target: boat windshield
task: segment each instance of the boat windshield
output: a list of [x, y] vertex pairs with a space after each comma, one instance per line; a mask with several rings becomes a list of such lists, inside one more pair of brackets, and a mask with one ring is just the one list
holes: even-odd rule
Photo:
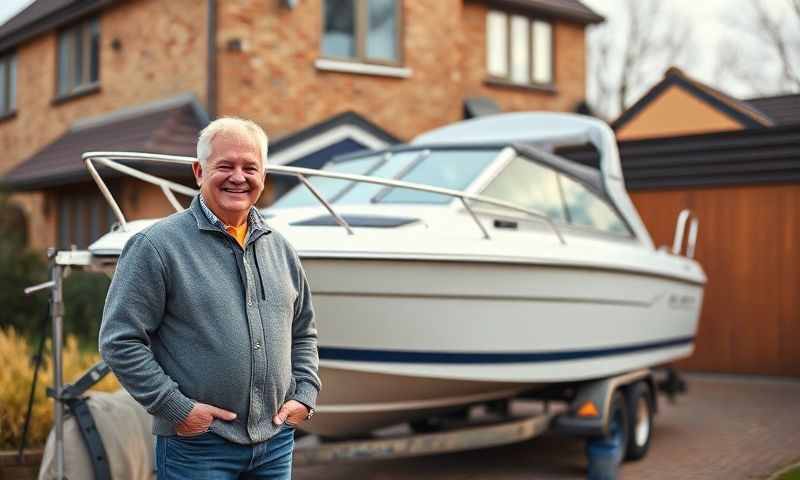
[[[469, 186], [500, 152], [499, 148], [487, 149], [437, 149], [433, 150], [423, 149], [381, 153], [369, 156], [330, 162], [323, 167], [322, 171], [364, 175], [379, 178], [398, 180], [456, 190], [462, 190]], [[399, 203], [446, 204], [454, 199], [448, 196], [415, 190], [389, 187], [376, 184], [313, 176], [308, 179], [329, 203], [340, 204]], [[286, 208], [318, 205], [319, 203], [304, 185], [298, 185], [276, 201], [273, 208]]]

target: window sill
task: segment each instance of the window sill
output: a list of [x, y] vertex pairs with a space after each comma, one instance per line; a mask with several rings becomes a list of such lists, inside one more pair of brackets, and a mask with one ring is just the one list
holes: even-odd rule
[[488, 86], [526, 90], [529, 91], [541, 92], [553, 95], [557, 94], [558, 90], [554, 84], [519, 84], [504, 80], [492, 78], [488, 78], [483, 81]]
[[7, 121], [13, 120], [16, 116], [17, 114], [17, 110], [15, 109], [4, 113], [0, 114], [0, 123]]
[[413, 72], [410, 68], [353, 62], [334, 60], [321, 58], [316, 60], [314, 65], [318, 70], [334, 72], [359, 74], [400, 78], [409, 78]]
[[69, 101], [74, 99], [79, 98], [101, 92], [101, 87], [99, 83], [95, 83], [80, 87], [72, 92], [64, 94], [55, 97], [51, 100], [52, 105], [58, 105]]

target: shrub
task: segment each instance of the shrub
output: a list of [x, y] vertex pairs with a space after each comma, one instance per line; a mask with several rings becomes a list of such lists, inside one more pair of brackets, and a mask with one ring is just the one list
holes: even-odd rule
[[9, 203], [6, 195], [0, 190], [0, 305], [4, 305], [0, 315], [0, 326], [12, 326], [21, 331], [31, 331], [39, 325], [47, 303], [46, 295], [41, 293], [26, 297], [23, 292], [23, 288], [45, 281], [47, 276], [46, 266], [43, 257], [30, 251], [26, 246], [24, 221], [20, 220], [21, 213], [17, 207]]
[[[49, 296], [49, 291], [42, 291], [30, 296], [24, 295], [23, 291], [25, 287], [40, 283], [49, 279], [46, 260], [42, 252], [33, 252], [26, 246], [24, 216], [19, 209], [8, 201], [8, 196], [0, 190], [0, 304], [4, 307], [0, 315], [0, 327], [13, 326], [15, 330], [28, 336], [38, 336], [42, 334], [39, 330]], [[106, 293], [111, 281], [104, 274], [74, 271], [63, 283], [65, 308], [64, 319], [64, 331], [78, 336], [82, 343], [96, 343], [97, 335]]]
[[92, 345], [96, 351], [98, 335], [106, 294], [110, 285], [110, 279], [105, 274], [81, 271], [73, 271], [63, 283], [64, 313], [64, 331], [77, 336], [83, 344]]
[[[24, 337], [18, 334], [13, 327], [0, 328], [0, 361], [2, 365], [0, 371], [0, 449], [9, 449], [18, 448], [21, 442], [22, 432], [34, 369], [33, 357], [35, 353]], [[26, 444], [32, 447], [42, 447], [53, 424], [53, 402], [46, 394], [46, 387], [52, 383], [53, 373], [49, 340], [44, 350], [44, 357], [38, 380]], [[65, 382], [72, 382], [100, 359], [98, 353], [81, 351], [77, 338], [73, 335], [68, 335], [63, 351], [63, 377]], [[114, 375], [110, 374], [92, 388], [93, 390], [114, 391], [118, 389], [119, 385]]]

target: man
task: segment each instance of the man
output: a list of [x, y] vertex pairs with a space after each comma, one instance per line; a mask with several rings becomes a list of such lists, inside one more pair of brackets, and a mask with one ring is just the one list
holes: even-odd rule
[[224, 117], [209, 124], [200, 135], [193, 171], [201, 191], [187, 210], [175, 214], [134, 235], [123, 249], [107, 297], [100, 333], [100, 352], [127, 391], [153, 415], [156, 440], [156, 465], [159, 479], [234, 478], [290, 479], [295, 427], [311, 416], [319, 389], [317, 335], [309, 288], [297, 255], [281, 235], [269, 229], [253, 206], [264, 189], [267, 136], [254, 122]]

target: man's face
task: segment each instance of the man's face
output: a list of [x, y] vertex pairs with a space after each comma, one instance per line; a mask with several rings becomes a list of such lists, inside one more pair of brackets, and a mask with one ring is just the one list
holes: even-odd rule
[[192, 167], [204, 199], [212, 211], [225, 223], [231, 225], [238, 225], [245, 222], [250, 208], [258, 199], [264, 189], [265, 175], [263, 164], [257, 144], [247, 134], [240, 132], [223, 132], [216, 135], [211, 143], [212, 150], [204, 169], [197, 161]]

